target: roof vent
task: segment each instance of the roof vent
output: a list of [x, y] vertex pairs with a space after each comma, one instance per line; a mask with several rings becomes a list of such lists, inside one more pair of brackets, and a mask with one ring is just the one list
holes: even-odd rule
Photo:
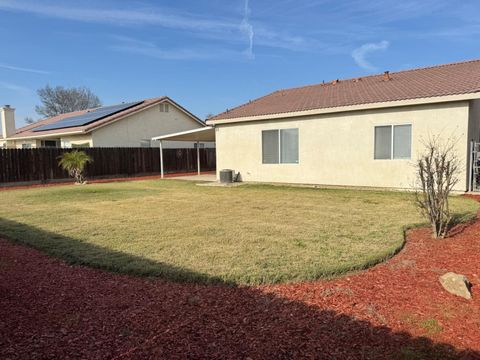
[[384, 81], [389, 81], [391, 80], [390, 73], [389, 71], [385, 71], [384, 74]]

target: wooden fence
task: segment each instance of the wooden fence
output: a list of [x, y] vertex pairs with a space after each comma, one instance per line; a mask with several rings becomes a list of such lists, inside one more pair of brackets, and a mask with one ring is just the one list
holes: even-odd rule
[[[51, 148], [40, 148], [38, 149], [0, 149], [0, 183], [23, 182], [47, 182], [53, 180], [68, 178], [68, 174], [58, 166], [58, 156], [73, 149]], [[82, 150], [92, 157], [93, 161], [86, 166], [85, 173], [89, 179], [124, 176], [126, 177], [160, 173], [160, 154], [158, 148], [86, 148]], [[171, 173], [193, 172], [197, 171], [197, 149], [163, 149], [164, 173]], [[200, 149], [201, 171], [215, 171], [216, 164], [215, 149]]]

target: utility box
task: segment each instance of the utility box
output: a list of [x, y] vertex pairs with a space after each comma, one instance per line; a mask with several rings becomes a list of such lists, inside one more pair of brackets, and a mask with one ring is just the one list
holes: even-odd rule
[[234, 175], [234, 171], [230, 169], [224, 169], [220, 170], [220, 182], [223, 183], [233, 183]]

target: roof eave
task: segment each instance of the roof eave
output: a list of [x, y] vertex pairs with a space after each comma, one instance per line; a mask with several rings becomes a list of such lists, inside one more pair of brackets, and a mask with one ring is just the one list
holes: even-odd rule
[[174, 106], [179, 110], [183, 112], [193, 120], [203, 126], [206, 126], [205, 122], [204, 122], [196, 116], [171, 99], [167, 96], [165, 96], [153, 102], [142, 108], [137, 109], [131, 112], [110, 121], [96, 125], [92, 124], [92, 126], [86, 128], [87, 132], [91, 132], [98, 129], [112, 124], [118, 121], [138, 113], [145, 110], [149, 109], [154, 106], [164, 102], [168, 102], [170, 104]]
[[246, 122], [266, 120], [271, 120], [288, 118], [336, 113], [386, 108], [418, 105], [438, 103], [461, 101], [476, 99], [480, 98], [480, 92], [473, 92], [471, 93], [422, 98], [411, 99], [372, 103], [325, 108], [300, 111], [251, 116], [220, 119], [210, 119], [206, 121], [206, 125], [216, 125], [241, 122]]
[[37, 139], [53, 137], [58, 136], [73, 135], [86, 134], [89, 132], [81, 130], [77, 130], [77, 131], [64, 132], [54, 133], [49, 133], [38, 135], [17, 136], [1, 139], [4, 140], [11, 141], [18, 140]]

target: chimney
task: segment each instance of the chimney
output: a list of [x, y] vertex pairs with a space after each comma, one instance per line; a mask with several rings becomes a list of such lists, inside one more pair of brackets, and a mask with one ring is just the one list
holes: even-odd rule
[[14, 115], [15, 109], [10, 107], [10, 105], [5, 105], [2, 107], [0, 107], [0, 113], [1, 131], [1, 135], [3, 139], [7, 138], [15, 134], [15, 120]]
[[389, 71], [385, 71], [384, 74], [384, 81], [388, 81], [391, 80], [390, 73]]

